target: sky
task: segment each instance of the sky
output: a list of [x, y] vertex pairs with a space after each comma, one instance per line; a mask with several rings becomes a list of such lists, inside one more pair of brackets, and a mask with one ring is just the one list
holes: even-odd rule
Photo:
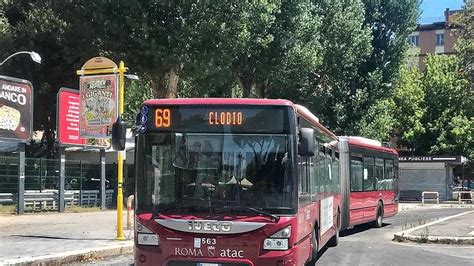
[[451, 10], [461, 9], [463, 5], [463, 0], [422, 0], [422, 3], [420, 7], [421, 13], [422, 11], [419, 22], [423, 24], [427, 23], [431, 23], [437, 21], [444, 21], [444, 11], [448, 8]]

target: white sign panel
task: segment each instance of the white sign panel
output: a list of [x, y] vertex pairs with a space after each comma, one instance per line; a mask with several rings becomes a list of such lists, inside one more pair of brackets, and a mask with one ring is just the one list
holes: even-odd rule
[[320, 212], [321, 230], [321, 234], [324, 234], [327, 230], [331, 228], [333, 224], [333, 197], [331, 196], [332, 197], [321, 199]]

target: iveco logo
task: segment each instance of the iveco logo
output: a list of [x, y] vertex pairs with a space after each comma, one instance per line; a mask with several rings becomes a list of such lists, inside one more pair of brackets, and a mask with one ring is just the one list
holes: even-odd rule
[[231, 230], [231, 223], [229, 222], [209, 221], [189, 221], [188, 224], [188, 230], [191, 231], [212, 232], [230, 232]]

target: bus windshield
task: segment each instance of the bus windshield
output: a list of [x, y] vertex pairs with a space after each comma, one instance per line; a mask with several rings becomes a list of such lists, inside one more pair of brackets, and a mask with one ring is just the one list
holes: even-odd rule
[[247, 134], [163, 132], [161, 133], [147, 133], [139, 135], [137, 143], [137, 177], [138, 213], [148, 212], [165, 213], [231, 213], [237, 209], [240, 213], [246, 210], [256, 209], [274, 214], [291, 214], [295, 212], [292, 197], [294, 181], [291, 177], [291, 165], [292, 147], [290, 134]]

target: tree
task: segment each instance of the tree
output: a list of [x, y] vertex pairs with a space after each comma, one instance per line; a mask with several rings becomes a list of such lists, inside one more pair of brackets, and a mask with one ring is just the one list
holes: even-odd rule
[[1, 53], [2, 57], [20, 50], [37, 51], [43, 58], [41, 65], [37, 65], [27, 58], [23, 57], [15, 57], [3, 66], [2, 73], [12, 76], [27, 79], [33, 81], [34, 91], [34, 130], [44, 130], [42, 142], [39, 149], [35, 151], [35, 155], [49, 157], [53, 156], [56, 123], [55, 125], [55, 105], [50, 102], [55, 99], [59, 88], [63, 86], [73, 88], [77, 87], [77, 77], [74, 71], [79, 68], [82, 58], [88, 58], [84, 55], [98, 54], [97, 48], [93, 46], [89, 27], [74, 22], [75, 19], [82, 20], [80, 10], [83, 5], [70, 3], [65, 9], [62, 2], [38, 1], [20, 1], [5, 1], [1, 8], [2, 19], [6, 27], [2, 32], [8, 38], [0, 38]]
[[352, 103], [347, 106], [348, 114], [346, 122], [343, 127], [347, 129], [353, 128], [364, 114], [364, 110], [368, 110], [373, 105], [379, 101], [391, 96], [393, 92], [393, 88], [392, 84], [395, 82], [400, 65], [404, 63], [405, 53], [408, 48], [407, 37], [414, 30], [419, 14], [419, 0], [363, 0], [365, 8], [365, 27], [371, 30], [372, 40], [372, 50], [370, 55], [360, 66], [357, 71], [357, 78], [351, 83], [351, 96], [353, 99]]
[[453, 24], [459, 28], [459, 37], [455, 47], [456, 51], [459, 55], [462, 73], [470, 80], [471, 88], [474, 83], [474, 14], [474, 0], [467, 0], [465, 4], [461, 13], [454, 14]]
[[436, 155], [449, 154], [465, 154], [471, 156], [474, 149], [474, 139], [471, 134], [474, 131], [471, 112], [472, 112], [472, 93], [467, 79], [460, 75], [461, 71], [459, 61], [461, 60], [455, 55], [448, 56], [444, 55], [432, 55], [427, 58], [426, 67], [426, 72], [423, 78], [425, 97], [424, 108], [426, 108], [426, 112], [423, 118], [423, 122], [426, 126], [426, 133], [420, 136], [418, 140], [418, 153], [428, 152]]
[[393, 131], [395, 127], [395, 123], [394, 114], [396, 107], [396, 105], [394, 101], [390, 99], [385, 99], [378, 102], [371, 106], [370, 108], [361, 120], [360, 125], [360, 131], [362, 136], [379, 140], [389, 141]]
[[357, 76], [357, 70], [372, 51], [370, 31], [364, 24], [365, 13], [364, 6], [361, 1], [314, 1], [317, 7], [316, 15], [321, 18], [320, 37], [322, 63], [312, 71], [310, 78], [310, 94], [302, 96], [302, 102], [307, 103], [310, 107], [320, 118], [326, 126], [339, 133], [345, 131], [349, 133], [354, 131], [347, 126], [351, 115], [352, 105], [357, 105], [357, 100], [364, 92], [357, 91], [353, 84]]
[[396, 107], [393, 111], [395, 120], [393, 132], [397, 139], [399, 148], [404, 148], [413, 149], [417, 144], [417, 137], [424, 133], [425, 133], [425, 126], [422, 122], [422, 119], [425, 114], [426, 110], [424, 106], [425, 98], [425, 93], [422, 78], [422, 74], [418, 68], [405, 64], [400, 67], [398, 78], [395, 84], [395, 89], [393, 99]]

